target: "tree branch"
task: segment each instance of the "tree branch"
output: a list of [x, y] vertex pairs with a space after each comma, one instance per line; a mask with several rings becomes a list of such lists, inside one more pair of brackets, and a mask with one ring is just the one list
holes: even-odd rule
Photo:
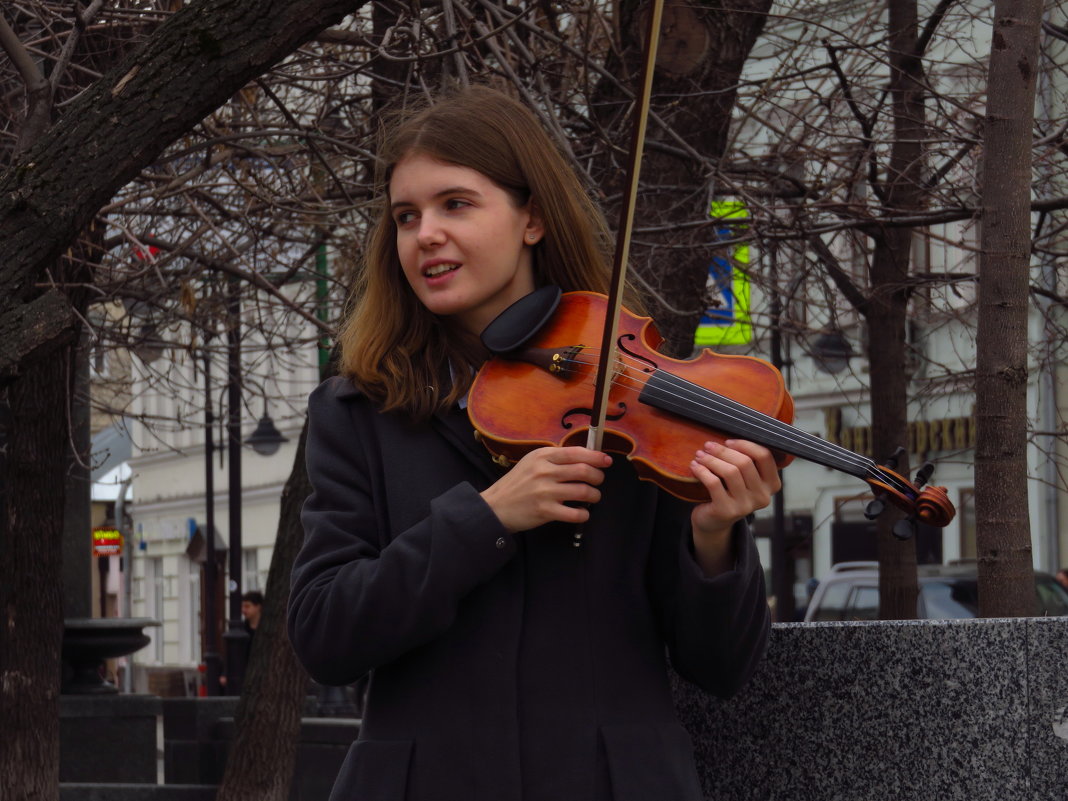
[[363, 2], [351, 0], [261, 0], [255, 3], [235, 3], [230, 0], [205, 0], [184, 7], [160, 26], [142, 47], [71, 103], [62, 118], [24, 152], [18, 163], [0, 176], [0, 300], [0, 319], [9, 317], [37, 294], [36, 284], [103, 205], [168, 146], [235, 94], [240, 88], [278, 62], [323, 29], [355, 11]]
[[52, 88], [2, 14], [0, 16], [0, 45], [17, 69], [25, 87], [26, 105], [26, 117], [20, 128], [14, 151], [17, 157], [29, 144], [37, 140], [50, 123]]
[[862, 316], [866, 316], [870, 301], [842, 267], [840, 262], [820, 236], [812, 236], [807, 240], [814, 253], [832, 279], [834, 283], [851, 304]]
[[58, 290], [51, 290], [31, 301], [0, 317], [0, 380], [9, 380], [20, 373], [22, 365], [45, 356], [56, 348], [69, 342], [74, 332], [75, 314], [66, 297]]

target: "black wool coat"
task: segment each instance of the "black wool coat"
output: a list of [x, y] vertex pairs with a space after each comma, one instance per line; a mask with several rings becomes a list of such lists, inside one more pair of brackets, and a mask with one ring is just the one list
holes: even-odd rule
[[708, 580], [693, 559], [688, 506], [638, 479], [624, 457], [614, 459], [579, 548], [573, 546], [573, 528], [555, 523], [513, 536], [478, 495], [501, 474], [478, 443], [462, 409], [416, 425], [401, 415], [380, 413], [347, 379], [324, 382], [311, 396], [308, 467], [314, 490], [302, 512], [307, 539], [293, 569], [288, 631], [296, 653], [311, 675], [324, 684], [345, 685], [372, 671], [362, 728], [339, 773], [330, 801], [701, 801], [689, 735], [675, 719], [667, 672], [668, 660], [679, 674], [721, 697], [731, 694], [749, 677], [765, 647], [770, 626], [763, 575], [747, 525], [735, 527], [735, 569]]

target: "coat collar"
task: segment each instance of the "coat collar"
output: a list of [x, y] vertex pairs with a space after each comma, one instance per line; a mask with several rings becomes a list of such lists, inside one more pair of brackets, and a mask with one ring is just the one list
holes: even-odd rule
[[336, 398], [340, 400], [346, 400], [361, 397], [364, 393], [355, 384], [351, 379], [338, 377], [336, 389]]
[[[436, 413], [431, 419], [431, 425], [440, 434], [491, 481], [496, 481], [500, 476], [502, 471], [492, 460], [487, 450], [475, 439], [474, 430], [465, 409], [455, 407], [443, 412]], [[351, 379], [337, 378], [334, 382], [335, 397], [339, 400], [352, 400], [365, 395]]]

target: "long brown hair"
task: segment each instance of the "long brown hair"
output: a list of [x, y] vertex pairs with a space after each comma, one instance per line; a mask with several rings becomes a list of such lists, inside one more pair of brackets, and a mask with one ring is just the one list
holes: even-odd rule
[[350, 307], [339, 333], [340, 372], [351, 378], [385, 410], [403, 410], [420, 420], [462, 398], [485, 355], [480, 345], [428, 311], [417, 298], [403, 275], [396, 248], [396, 227], [389, 209], [389, 182], [394, 166], [407, 155], [418, 153], [443, 162], [476, 170], [510, 193], [520, 206], [533, 199], [546, 229], [533, 249], [534, 278], [537, 285], [556, 284], [565, 291], [584, 290], [608, 292], [607, 225], [573, 172], [529, 109], [501, 92], [481, 85], [452, 90], [420, 109], [403, 111], [380, 140], [377, 184], [380, 201], [377, 222], [371, 232]]

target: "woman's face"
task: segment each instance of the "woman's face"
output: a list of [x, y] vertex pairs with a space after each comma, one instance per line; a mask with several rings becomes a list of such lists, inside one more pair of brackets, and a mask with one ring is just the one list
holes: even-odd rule
[[477, 335], [505, 308], [534, 289], [532, 245], [544, 234], [542, 223], [529, 204], [518, 206], [511, 194], [474, 169], [443, 163], [421, 153], [410, 154], [395, 165], [389, 185], [392, 216], [397, 228], [396, 247], [404, 275], [419, 300], [435, 315], [452, 318], [464, 329]]

